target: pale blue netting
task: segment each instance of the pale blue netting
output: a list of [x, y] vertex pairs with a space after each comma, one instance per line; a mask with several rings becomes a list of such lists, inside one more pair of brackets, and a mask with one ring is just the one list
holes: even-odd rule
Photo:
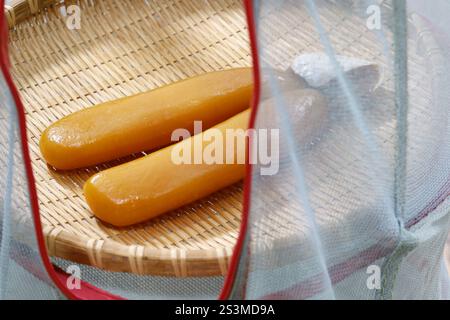
[[449, 228], [450, 154], [449, 39], [450, 29], [442, 12], [449, 12], [447, 1], [434, 1], [432, 9], [422, 1], [399, 1], [286, 1], [254, 1], [261, 68], [262, 90], [256, 124], [257, 129], [280, 129], [280, 152], [279, 173], [272, 176], [261, 176], [261, 165], [254, 166], [249, 229], [232, 293], [234, 298], [329, 298], [334, 299], [449, 298], [448, 276], [442, 257]]
[[[92, 267], [84, 265], [78, 265], [81, 269], [81, 275], [83, 280], [111, 293], [129, 299], [158, 300], [166, 300], [191, 299], [195, 300], [210, 299], [215, 299], [218, 295], [223, 284], [223, 277], [219, 276], [216, 277], [182, 278], [134, 275], [136, 274], [118, 272], [112, 273]], [[55, 264], [65, 270], [74, 262], [58, 259], [54, 259]]]
[[5, 81], [4, 76], [0, 74], [0, 189], [1, 193], [0, 198], [1, 211], [0, 224], [0, 299], [50, 299], [61, 298], [60, 294], [54, 287], [45, 270], [38, 252], [29, 199], [28, 188], [23, 161], [16, 107]]

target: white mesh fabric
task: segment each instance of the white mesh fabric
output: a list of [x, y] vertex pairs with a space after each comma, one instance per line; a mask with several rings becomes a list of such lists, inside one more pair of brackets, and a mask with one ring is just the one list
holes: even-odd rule
[[20, 140], [19, 127], [16, 107], [2, 73], [0, 75], [0, 197], [0, 299], [56, 299], [61, 297], [48, 277], [38, 252], [29, 199], [28, 188], [23, 161]]
[[[189, 300], [214, 299], [218, 296], [223, 284], [223, 277], [219, 276], [215, 277], [199, 277], [181, 278], [169, 277], [145, 276], [128, 273], [116, 272], [113, 273], [86, 265], [78, 265], [81, 271], [80, 274], [83, 280], [99, 288], [101, 288], [115, 295], [128, 299], [159, 300], [169, 299], [170, 300]], [[64, 270], [75, 263], [70, 261], [59, 259], [54, 259], [54, 263]]]
[[[433, 14], [441, 12], [448, 4], [437, 0], [426, 18], [417, 10], [425, 1], [414, 1], [411, 7], [405, 8], [405, 1], [318, 1], [287, 1], [254, 1], [254, 11], [256, 16], [262, 89], [256, 122], [256, 129], [280, 129], [280, 171], [272, 176], [260, 176], [261, 164], [253, 167], [249, 228], [232, 292], [232, 298], [273, 298], [304, 299], [308, 298], [357, 299], [446, 298], [448, 287], [442, 256], [448, 229], [450, 204], [446, 199], [449, 193], [449, 124], [448, 55], [446, 38], [450, 33], [432, 24]], [[297, 91], [286, 73], [294, 62], [300, 59], [306, 67], [294, 70], [305, 79], [309, 88], [321, 84], [313, 89], [326, 100], [325, 106], [319, 102], [305, 103], [305, 91]], [[352, 70], [346, 68], [345, 59], [363, 59], [373, 67]], [[380, 288], [367, 285], [371, 266], [380, 270]], [[375, 8], [379, 10], [381, 21], [380, 28], [369, 28], [369, 17]], [[331, 82], [324, 83], [309, 80], [324, 73], [331, 73]], [[304, 81], [298, 81], [297, 90], [305, 86]], [[315, 55], [317, 59], [305, 58], [304, 54]], [[375, 67], [380, 71], [380, 79], [376, 79]], [[316, 111], [297, 112], [309, 108]]]

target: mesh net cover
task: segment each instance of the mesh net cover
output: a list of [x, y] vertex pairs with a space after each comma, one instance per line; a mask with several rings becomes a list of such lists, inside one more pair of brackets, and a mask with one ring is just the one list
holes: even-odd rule
[[433, 10], [420, 1], [392, 1], [311, 1], [254, 1], [261, 91], [255, 129], [279, 130], [279, 172], [273, 175], [261, 175], [264, 164], [255, 165], [252, 172], [252, 190], [247, 232], [235, 280], [231, 292], [232, 298], [321, 299], [426, 299], [448, 298], [448, 276], [442, 256], [449, 227], [449, 115], [448, 38], [450, 30], [441, 14], [449, 5], [444, 1], [436, 2]]
[[[247, 232], [243, 236], [243, 245], [231, 284], [230, 299], [450, 299], [450, 287], [443, 254], [450, 223], [450, 143], [450, 78], [450, 28], [447, 13], [450, 6], [446, 1], [436, 0], [431, 8], [424, 0], [394, 1], [349, 0], [341, 1], [322, 0], [286, 1], [248, 1], [255, 16], [261, 93], [256, 115], [255, 130], [277, 131], [279, 139], [270, 142], [278, 145], [279, 156], [274, 158], [275, 174], [261, 175], [268, 166], [260, 162], [252, 168], [250, 207]], [[22, 154], [16, 105], [2, 75], [0, 79], [0, 192], [1, 217], [0, 234], [0, 299], [17, 298], [58, 299], [63, 297], [48, 276], [38, 251]], [[114, 273], [83, 266], [84, 279], [99, 287], [128, 298], [214, 298], [222, 287], [223, 278], [174, 279]], [[71, 262], [55, 260], [55, 264], [65, 268]]]

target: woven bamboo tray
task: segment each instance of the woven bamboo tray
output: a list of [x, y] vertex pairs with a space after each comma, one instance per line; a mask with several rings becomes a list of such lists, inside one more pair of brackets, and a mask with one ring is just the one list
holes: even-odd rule
[[10, 51], [13, 75], [26, 109], [29, 142], [39, 198], [40, 210], [49, 255], [109, 270], [146, 274], [184, 277], [195, 276], [224, 275], [238, 234], [242, 203], [242, 188], [240, 183], [202, 200], [152, 221], [130, 228], [115, 228], [104, 224], [93, 217], [85, 202], [82, 190], [83, 183], [96, 172], [140, 156], [135, 155], [128, 158], [86, 169], [64, 172], [58, 172], [48, 167], [39, 152], [38, 143], [42, 131], [54, 121], [77, 110], [106, 101], [137, 93], [205, 72], [251, 65], [246, 23], [242, 3], [234, 0], [216, 1], [80, 1], [81, 29], [72, 31], [66, 27], [65, 5], [75, 2], [37, 1], [15, 1], [6, 10], [10, 29]]

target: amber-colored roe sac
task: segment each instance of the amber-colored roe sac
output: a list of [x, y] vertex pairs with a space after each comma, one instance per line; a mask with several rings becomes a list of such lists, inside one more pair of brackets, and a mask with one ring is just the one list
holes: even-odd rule
[[[243, 135], [237, 135], [231, 140], [227, 138], [226, 129], [247, 129], [250, 111], [247, 110], [202, 133], [170, 146], [159, 150], [142, 158], [100, 172], [89, 179], [84, 186], [85, 196], [88, 204], [97, 218], [116, 226], [127, 226], [144, 221], [199, 199], [243, 179], [245, 172], [246, 146], [249, 140]], [[218, 157], [220, 164], [210, 164], [208, 158], [202, 158], [200, 163], [194, 164], [194, 153], [200, 151], [203, 156], [207, 147], [212, 142], [204, 137], [223, 136], [221, 143], [222, 151], [222, 158]], [[174, 157], [179, 156], [180, 152], [173, 152], [175, 147], [179, 150], [191, 150], [190, 163], [180, 163]]]
[[41, 152], [44, 158], [49, 164], [57, 169], [66, 170], [90, 166], [115, 159], [138, 152], [145, 151], [171, 144], [171, 133], [178, 128], [185, 128], [193, 132], [194, 121], [201, 120], [205, 130], [243, 111], [248, 108], [252, 93], [252, 75], [251, 68], [239, 68], [208, 73], [143, 93], [102, 104], [73, 113], [56, 122], [47, 128], [41, 136], [40, 145]]

